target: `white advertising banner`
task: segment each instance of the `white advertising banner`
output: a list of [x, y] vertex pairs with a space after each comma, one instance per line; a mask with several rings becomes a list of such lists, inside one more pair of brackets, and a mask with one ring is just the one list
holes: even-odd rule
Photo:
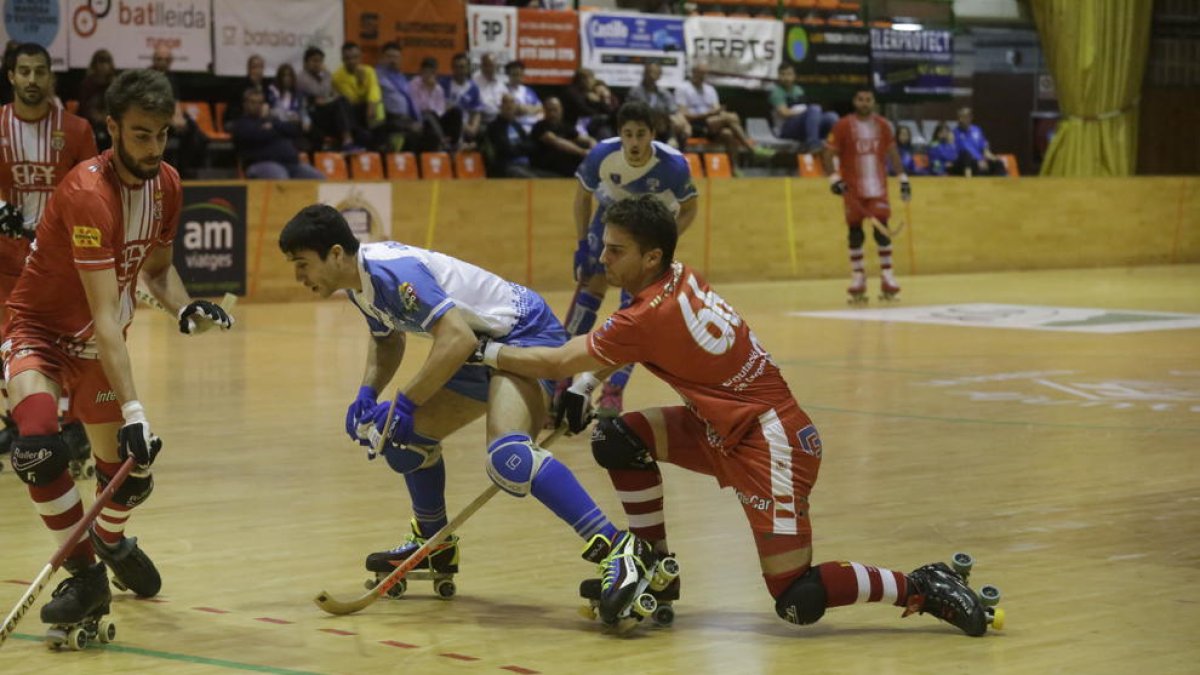
[[318, 185], [318, 201], [332, 206], [343, 215], [357, 239], [364, 243], [391, 239], [392, 211], [392, 187], [390, 183], [383, 182], [379, 183], [371, 182], [337, 183], [323, 182]]
[[213, 40], [215, 47], [215, 74], [223, 76], [245, 76], [248, 57], [257, 54], [264, 58], [267, 78], [272, 78], [280, 64], [288, 63], [300, 71], [304, 50], [312, 45], [324, 50], [326, 67], [332, 72], [340, 66], [340, 49], [344, 36], [344, 15], [342, 3], [323, 0], [213, 0]]
[[112, 52], [117, 69], [149, 67], [154, 49], [162, 43], [173, 51], [173, 71], [206, 71], [212, 60], [211, 23], [211, 0], [70, 0], [69, 63], [71, 68], [86, 68], [94, 51], [104, 48]]
[[685, 58], [683, 49], [684, 21], [678, 17], [661, 15], [600, 12], [580, 12], [581, 65], [594, 71], [598, 79], [611, 86], [632, 86], [640, 83], [645, 64], [655, 61], [661, 65], [663, 74], [657, 86], [672, 89], [684, 80]]
[[4, 0], [0, 24], [0, 45], [12, 40], [23, 43], [32, 42], [45, 47], [51, 56], [51, 65], [53, 70], [63, 71], [68, 68], [68, 35], [69, 19], [68, 0]]
[[499, 68], [518, 57], [516, 47], [518, 24], [517, 8], [474, 5], [467, 5], [467, 16], [468, 44], [472, 62], [477, 66], [483, 53], [492, 53]]
[[776, 20], [705, 17], [688, 17], [684, 23], [688, 63], [705, 63], [712, 73], [708, 79], [715, 85], [749, 88], [763, 88], [769, 83], [764, 79], [775, 79], [783, 54], [784, 24]]

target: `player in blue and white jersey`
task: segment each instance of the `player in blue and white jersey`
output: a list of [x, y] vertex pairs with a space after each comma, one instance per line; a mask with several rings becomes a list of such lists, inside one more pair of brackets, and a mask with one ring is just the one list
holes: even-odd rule
[[[606, 208], [620, 199], [634, 195], [653, 194], [664, 203], [675, 217], [680, 235], [690, 226], [697, 212], [697, 194], [686, 158], [678, 151], [668, 145], [654, 140], [654, 113], [644, 102], [627, 102], [618, 111], [617, 120], [619, 136], [601, 141], [585, 157], [576, 173], [579, 182], [574, 203], [574, 217], [579, 243], [574, 259], [574, 276], [578, 285], [565, 321], [566, 330], [573, 336], [586, 334], [592, 329], [607, 289], [603, 266], [599, 260], [603, 249], [604, 215]], [[632, 369], [632, 363], [610, 375], [602, 390], [597, 412], [603, 415], [615, 415], [621, 412], [623, 391]], [[630, 297], [623, 293], [621, 307], [629, 305]]]
[[[387, 465], [405, 477], [414, 510], [410, 537], [396, 548], [367, 556], [367, 569], [385, 575], [447, 523], [444, 493], [446, 471], [441, 456], [441, 439], [487, 413], [487, 474], [502, 490], [519, 497], [532, 494], [588, 542], [584, 557], [598, 563], [639, 541], [614, 527], [566, 466], [537, 445], [533, 437], [542, 426], [552, 383], [464, 364], [482, 335], [505, 344], [524, 346], [560, 346], [568, 336], [543, 299], [533, 291], [459, 259], [435, 252], [394, 242], [359, 244], [342, 215], [330, 206], [318, 204], [303, 208], [282, 230], [278, 245], [294, 266], [296, 279], [323, 298], [343, 289], [365, 317], [370, 333], [365, 370], [358, 394], [347, 410], [344, 428], [353, 441], [374, 448], [391, 417], [390, 431], [382, 446]], [[431, 337], [434, 342], [423, 365], [392, 401], [377, 402], [378, 393], [391, 381], [403, 360], [408, 333]], [[439, 593], [448, 596], [436, 582], [457, 573], [458, 547], [456, 536], [448, 547], [440, 550], [417, 567], [432, 574]]]

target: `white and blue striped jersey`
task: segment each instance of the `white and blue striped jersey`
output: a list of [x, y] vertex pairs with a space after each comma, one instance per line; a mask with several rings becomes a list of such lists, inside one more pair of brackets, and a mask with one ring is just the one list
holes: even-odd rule
[[652, 157], [640, 167], [632, 167], [625, 158], [619, 136], [601, 141], [589, 151], [575, 173], [584, 188], [593, 193], [599, 204], [593, 218], [593, 223], [600, 222], [604, 211], [611, 204], [626, 197], [649, 193], [654, 195], [668, 207], [673, 215], [678, 215], [680, 203], [696, 197], [697, 193], [691, 177], [688, 163], [681, 153], [668, 145], [652, 140]]

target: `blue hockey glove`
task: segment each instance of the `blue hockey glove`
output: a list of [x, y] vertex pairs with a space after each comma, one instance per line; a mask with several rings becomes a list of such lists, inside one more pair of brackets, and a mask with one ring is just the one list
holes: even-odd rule
[[403, 447], [410, 441], [414, 430], [414, 418], [417, 405], [402, 393], [398, 393], [394, 402], [385, 402], [377, 404], [371, 412], [361, 419], [357, 431], [359, 443], [366, 447], [373, 448], [377, 446], [387, 425], [390, 409], [392, 422], [387, 442], [398, 447]]
[[372, 387], [363, 385], [359, 390], [355, 400], [347, 407], [345, 428], [352, 441], [360, 441], [356, 430], [361, 420], [375, 408], [377, 401], [377, 393]]

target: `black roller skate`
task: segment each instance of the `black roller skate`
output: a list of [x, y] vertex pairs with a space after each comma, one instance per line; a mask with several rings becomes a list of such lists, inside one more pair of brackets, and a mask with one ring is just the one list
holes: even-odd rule
[[[459, 558], [458, 535], [451, 535], [432, 553], [388, 590], [388, 597], [399, 598], [405, 594], [408, 580], [431, 580], [438, 598], [451, 599], [456, 593], [456, 586], [453, 579], [458, 570]], [[421, 535], [417, 522], [414, 518], [411, 522], [411, 532], [404, 542], [390, 550], [368, 554], [365, 565], [367, 570], [376, 574], [368, 580], [363, 584], [368, 589], [373, 588], [406, 560], [428, 540]]]
[[71, 421], [62, 423], [62, 439], [70, 453], [70, 460], [69, 469], [73, 479], [77, 480], [91, 479], [95, 477], [95, 468], [91, 445], [82, 423], [78, 421]]
[[140, 597], [153, 597], [159, 593], [162, 583], [160, 575], [153, 562], [137, 544], [137, 537], [123, 538], [114, 548], [107, 544], [91, 529], [89, 535], [97, 556], [113, 571], [113, 585], [120, 590], [130, 590]]
[[[675, 616], [673, 604], [680, 596], [679, 564], [673, 554], [668, 554], [657, 561], [647, 591], [656, 600], [656, 606], [649, 616], [656, 627], [669, 627], [673, 624]], [[589, 619], [598, 619], [598, 610], [602, 588], [602, 580], [598, 578], [584, 579], [580, 585], [580, 596], [589, 601], [588, 605], [580, 609], [581, 615]]]
[[84, 649], [91, 640], [98, 640], [103, 643], [113, 642], [116, 635], [116, 624], [104, 617], [110, 612], [111, 593], [104, 564], [98, 563], [74, 572], [60, 583], [52, 593], [52, 598], [41, 610], [41, 618], [43, 622], [51, 625], [44, 638], [47, 647], [56, 650], [64, 647], [76, 651]]
[[953, 556], [953, 569], [941, 562], [925, 565], [912, 572], [907, 577], [912, 586], [904, 616], [914, 613], [930, 614], [957, 627], [969, 636], [977, 637], [986, 633], [989, 625], [998, 630], [1004, 628], [1005, 612], [997, 606], [1001, 594], [996, 587], [988, 585], [981, 587], [978, 594], [966, 584], [974, 560], [969, 554], [957, 553]]
[[[658, 602], [655, 596], [647, 590], [656, 579], [664, 590], [678, 577], [678, 565], [673, 558], [663, 557], [663, 573], [659, 575], [660, 560], [649, 543], [628, 532], [619, 532], [612, 543], [602, 534], [594, 535], [583, 552], [583, 558], [598, 565], [601, 577], [581, 583], [580, 594], [589, 599], [591, 614], [607, 626], [614, 627], [618, 633], [627, 632], [646, 617], [653, 616], [658, 608]], [[661, 615], [668, 623], [673, 620], [673, 609]], [[598, 590], [593, 586], [596, 581], [600, 582]]]

